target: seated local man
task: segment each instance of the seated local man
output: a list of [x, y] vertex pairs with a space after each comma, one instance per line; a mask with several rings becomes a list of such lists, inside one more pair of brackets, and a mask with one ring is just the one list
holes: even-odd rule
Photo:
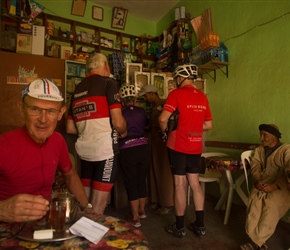
[[254, 155], [251, 160], [251, 171], [254, 185], [250, 193], [247, 210], [246, 231], [252, 241], [252, 242], [244, 244], [240, 246], [242, 250], [267, 249], [266, 241], [272, 236], [275, 231], [278, 222], [283, 217], [290, 207], [290, 193], [288, 188], [290, 165], [290, 145], [285, 143], [280, 143], [281, 134], [277, 126], [272, 124], [263, 124], [259, 125], [260, 135], [261, 144], [255, 151]]
[[22, 92], [22, 102], [17, 103], [24, 118], [25, 125], [18, 129], [0, 135], [0, 221], [9, 222], [17, 222], [37, 220], [44, 216], [49, 209], [49, 200], [51, 197], [52, 187], [57, 167], [61, 172], [71, 193], [75, 195], [76, 200], [85, 208], [88, 203], [84, 190], [79, 177], [72, 167], [66, 143], [61, 134], [55, 131], [58, 122], [62, 117], [66, 109], [62, 103], [63, 99], [61, 93], [55, 83], [48, 79], [37, 79], [25, 87]]

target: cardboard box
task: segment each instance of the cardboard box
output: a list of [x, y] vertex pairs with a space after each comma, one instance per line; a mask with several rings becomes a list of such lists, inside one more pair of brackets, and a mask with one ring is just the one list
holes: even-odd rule
[[20, 18], [19, 27], [19, 33], [23, 34], [27, 34], [32, 35], [32, 31], [33, 23], [31, 19], [27, 17], [22, 17]]
[[23, 34], [17, 34], [17, 39], [16, 52], [19, 53], [26, 53], [31, 54], [32, 52], [32, 37], [31, 35]]

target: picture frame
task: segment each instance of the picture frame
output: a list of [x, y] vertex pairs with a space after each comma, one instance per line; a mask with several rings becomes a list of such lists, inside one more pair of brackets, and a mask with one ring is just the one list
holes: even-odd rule
[[60, 58], [62, 59], [69, 60], [71, 56], [73, 53], [73, 48], [71, 47], [65, 46], [61, 46], [60, 50], [61, 54], [60, 52]]
[[26, 53], [31, 54], [32, 52], [32, 35], [24, 34], [17, 34], [17, 42], [16, 53]]
[[86, 6], [87, 0], [73, 0], [71, 13], [72, 15], [81, 16], [83, 17], [85, 13]]
[[120, 29], [124, 30], [125, 28], [126, 21], [127, 17], [128, 11], [129, 10], [118, 7], [114, 7], [113, 9], [112, 18], [111, 27], [116, 29]]
[[92, 6], [92, 18], [95, 20], [103, 21], [103, 8], [96, 6]]
[[134, 74], [135, 89], [137, 97], [138, 97], [140, 91], [144, 86], [149, 85], [150, 85], [150, 80], [151, 74], [148, 72], [141, 72], [135, 71]]
[[132, 84], [136, 83], [133, 81], [135, 80], [134, 73], [135, 71], [140, 72], [142, 72], [142, 63], [126, 63], [126, 83], [128, 84]]
[[197, 78], [194, 82], [193, 85], [195, 88], [201, 91], [205, 94], [206, 94], [206, 79], [201, 78]]
[[166, 99], [166, 74], [160, 73], [151, 73], [151, 85], [152, 85], [156, 86], [158, 90], [158, 94], [161, 99]]
[[177, 85], [176, 87], [176, 81], [172, 78], [174, 77], [166, 77], [165, 88], [165, 94], [166, 98], [167, 98], [169, 94], [172, 90], [176, 89]]

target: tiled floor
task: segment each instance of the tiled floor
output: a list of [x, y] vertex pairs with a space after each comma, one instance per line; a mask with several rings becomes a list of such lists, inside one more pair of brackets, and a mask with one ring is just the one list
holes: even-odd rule
[[[228, 225], [223, 225], [224, 211], [215, 211], [214, 209], [217, 199], [211, 196], [207, 195], [205, 205], [205, 222], [207, 229], [207, 234], [204, 238], [198, 239], [191, 231], [187, 230], [187, 235], [185, 239], [176, 238], [166, 233], [164, 227], [173, 222], [175, 218], [173, 211], [167, 215], [155, 215], [153, 211], [146, 207], [147, 218], [141, 221], [142, 225], [140, 229], [147, 237], [151, 250], [171, 250], [175, 249], [190, 250], [237, 250], [241, 244], [249, 241], [244, 229], [245, 221], [245, 211], [246, 207], [233, 204]], [[287, 250], [290, 246], [290, 224], [282, 221], [279, 223], [275, 233], [268, 242], [269, 250]], [[112, 207], [107, 207], [106, 214], [125, 219], [129, 217], [129, 209], [123, 209], [118, 211]], [[187, 206], [186, 217], [186, 224], [194, 221], [195, 217], [193, 204]]]

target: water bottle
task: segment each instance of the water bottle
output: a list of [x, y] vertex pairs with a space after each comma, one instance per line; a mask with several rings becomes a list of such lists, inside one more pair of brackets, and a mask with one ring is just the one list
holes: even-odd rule
[[221, 41], [219, 50], [220, 54], [219, 57], [220, 61], [224, 62], [228, 62], [228, 50], [224, 43], [222, 42]]

